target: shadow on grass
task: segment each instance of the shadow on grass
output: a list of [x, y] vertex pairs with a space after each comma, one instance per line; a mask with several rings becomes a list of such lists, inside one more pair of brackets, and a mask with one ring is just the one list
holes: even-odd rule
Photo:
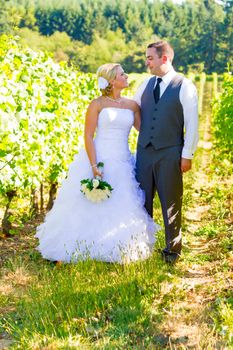
[[[162, 282], [171, 280], [169, 270], [156, 254], [146, 261], [134, 263], [128, 265], [110, 264], [90, 260], [73, 265], [65, 264], [57, 266], [48, 263], [42, 262], [40, 258], [33, 256], [30, 269], [37, 270], [37, 277], [27, 289], [22, 297], [16, 302], [16, 311], [6, 318], [4, 327], [11, 335], [15, 339], [18, 349], [36, 349], [62, 339], [71, 339], [78, 336], [81, 341], [91, 347], [98, 349], [143, 348], [156, 343], [159, 348], [165, 348], [161, 344], [164, 340], [158, 329], [159, 324], [163, 319], [162, 310], [152, 311], [152, 305], [154, 300], [159, 297]], [[57, 345], [57, 349], [65, 349]]]

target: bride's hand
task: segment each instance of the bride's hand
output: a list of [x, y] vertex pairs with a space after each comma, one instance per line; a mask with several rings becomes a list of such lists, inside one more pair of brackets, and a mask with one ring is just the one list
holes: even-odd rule
[[98, 168], [97, 166], [93, 167], [92, 169], [94, 177], [98, 177], [98, 176], [102, 178], [102, 173]]

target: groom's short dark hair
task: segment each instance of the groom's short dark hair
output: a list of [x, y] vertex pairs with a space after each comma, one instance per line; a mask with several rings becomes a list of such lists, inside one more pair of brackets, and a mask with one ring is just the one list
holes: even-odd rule
[[165, 41], [157, 41], [159, 42], [152, 43], [147, 46], [147, 48], [155, 48], [158, 55], [160, 58], [163, 55], [168, 55], [171, 61], [173, 60], [174, 56], [174, 51], [172, 47], [169, 42]]

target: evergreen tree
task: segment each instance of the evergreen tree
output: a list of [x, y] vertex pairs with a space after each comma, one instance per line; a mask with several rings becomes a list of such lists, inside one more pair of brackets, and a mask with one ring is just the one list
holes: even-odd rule
[[226, 15], [223, 27], [222, 29], [224, 37], [224, 46], [223, 48], [226, 55], [227, 62], [230, 63], [230, 67], [232, 70], [233, 66], [233, 2], [228, 0], [229, 1], [225, 1], [224, 7], [225, 9]]
[[[144, 69], [144, 58], [146, 45], [154, 40], [165, 39], [171, 42], [175, 50], [175, 58], [174, 63], [177, 69], [185, 72], [195, 66], [199, 70], [204, 68], [207, 73], [215, 71], [222, 72], [226, 69], [227, 62], [233, 59], [233, 0], [185, 0], [180, 5], [170, 0], [114, 0], [69, 0], [0, 0], [0, 32], [11, 32], [16, 27], [21, 28], [14, 33], [25, 36], [30, 30], [37, 31], [44, 36], [31, 35], [40, 42], [37, 46], [46, 47], [41, 42], [43, 38], [46, 44], [46, 37], [51, 36], [56, 32], [66, 33], [73, 41], [72, 45], [66, 44], [70, 47], [61, 49], [66, 56], [69, 51], [69, 57], [77, 62], [77, 53], [73, 51], [84, 51], [84, 46], [88, 50], [97, 50], [101, 55], [102, 45], [106, 46], [105, 42], [109, 31], [114, 32], [116, 43], [118, 33], [124, 33], [125, 46], [129, 45], [128, 52], [123, 51], [121, 58], [128, 66], [138, 71]], [[81, 64], [86, 70], [94, 66], [91, 57], [87, 57], [86, 62]], [[60, 41], [60, 35], [55, 35], [56, 40]], [[62, 57], [62, 52], [57, 53], [55, 48], [56, 55]], [[28, 27], [28, 32], [22, 29]]]

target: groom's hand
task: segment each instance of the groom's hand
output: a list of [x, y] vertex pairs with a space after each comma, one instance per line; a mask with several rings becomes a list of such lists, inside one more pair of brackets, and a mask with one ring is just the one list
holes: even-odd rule
[[190, 170], [192, 166], [192, 161], [191, 159], [181, 158], [181, 169], [182, 173], [186, 172]]

